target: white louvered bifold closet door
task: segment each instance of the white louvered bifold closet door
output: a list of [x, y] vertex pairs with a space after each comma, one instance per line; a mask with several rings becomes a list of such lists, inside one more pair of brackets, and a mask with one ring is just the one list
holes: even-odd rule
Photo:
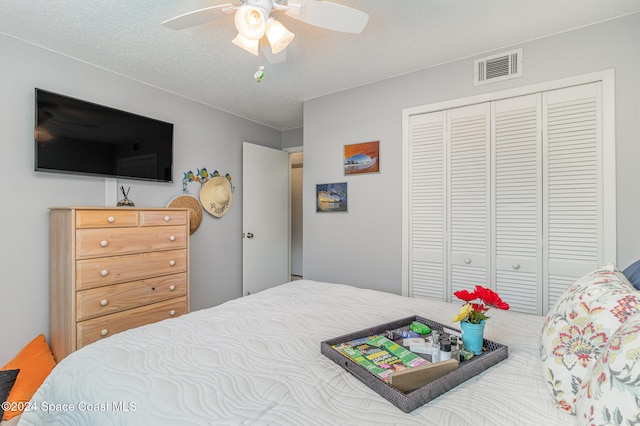
[[447, 110], [447, 122], [449, 142], [448, 149], [448, 207], [449, 219], [448, 226], [450, 246], [449, 256], [450, 262], [450, 279], [449, 300], [456, 300], [452, 293], [462, 289], [472, 290], [475, 285], [490, 286], [489, 272], [490, 230], [489, 226], [490, 200], [490, 103], [484, 103]]
[[493, 148], [492, 154], [493, 190], [493, 225], [495, 242], [493, 251], [495, 270], [493, 280], [495, 289], [514, 311], [542, 315], [542, 143], [540, 94], [524, 96], [492, 102], [492, 121], [494, 125], [492, 130]]
[[544, 207], [547, 220], [545, 242], [547, 250], [545, 271], [548, 279], [548, 291], [545, 302], [545, 312], [572, 282], [604, 263], [603, 242], [603, 219], [601, 150], [602, 136], [601, 123], [602, 111], [600, 82], [543, 93], [543, 110], [545, 151], [544, 176]]
[[445, 258], [445, 161], [444, 112], [435, 112], [410, 117], [410, 134], [409, 139], [410, 161], [409, 165], [411, 180], [409, 191], [410, 216], [409, 233], [410, 260], [409, 277], [411, 284], [410, 295], [414, 297], [426, 297], [441, 300], [445, 297], [444, 285], [446, 281]]
[[[452, 292], [480, 285], [495, 289], [514, 311], [544, 315], [571, 283], [601, 265], [615, 260], [615, 146], [610, 115], [603, 115], [603, 82], [595, 82], [434, 112], [418, 113], [409, 117], [407, 158], [409, 189], [409, 250], [409, 295], [450, 301], [456, 300]], [[606, 105], [612, 105], [612, 88], [604, 85]]]

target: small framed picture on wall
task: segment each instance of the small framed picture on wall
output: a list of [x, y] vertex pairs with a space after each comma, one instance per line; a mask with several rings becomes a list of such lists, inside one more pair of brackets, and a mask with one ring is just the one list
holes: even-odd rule
[[319, 213], [342, 212], [348, 212], [348, 193], [346, 181], [341, 183], [336, 183], [316, 184], [316, 212]]
[[374, 173], [378, 173], [380, 170], [380, 153], [379, 151], [380, 141], [373, 141], [344, 146], [343, 164], [344, 166], [344, 174], [348, 175]]

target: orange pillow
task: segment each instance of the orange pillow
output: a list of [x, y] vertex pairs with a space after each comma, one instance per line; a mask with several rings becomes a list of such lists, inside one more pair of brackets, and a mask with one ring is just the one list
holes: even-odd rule
[[[28, 344], [8, 363], [0, 370], [8, 370], [21, 369], [6, 402], [13, 403], [18, 403], [12, 405], [22, 408], [32, 397], [35, 392], [49, 374], [56, 364], [55, 360], [47, 343], [44, 335], [42, 333]], [[21, 414], [22, 410], [16, 411], [5, 410], [2, 420], [9, 420], [17, 415]]]

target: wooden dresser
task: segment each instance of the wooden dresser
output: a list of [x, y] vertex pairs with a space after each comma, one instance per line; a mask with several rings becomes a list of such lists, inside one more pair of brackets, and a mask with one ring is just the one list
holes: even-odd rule
[[64, 207], [50, 209], [50, 343], [53, 354], [58, 362], [72, 352], [95, 341], [128, 329], [184, 314], [189, 311], [189, 214], [187, 209], [141, 208]]

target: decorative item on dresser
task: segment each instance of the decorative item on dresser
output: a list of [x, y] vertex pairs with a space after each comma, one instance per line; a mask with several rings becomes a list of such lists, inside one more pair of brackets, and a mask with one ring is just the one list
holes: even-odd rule
[[50, 209], [50, 344], [57, 362], [70, 353], [97, 340], [125, 330], [187, 313], [189, 308], [189, 209], [173, 208], [140, 208], [64, 207]]

